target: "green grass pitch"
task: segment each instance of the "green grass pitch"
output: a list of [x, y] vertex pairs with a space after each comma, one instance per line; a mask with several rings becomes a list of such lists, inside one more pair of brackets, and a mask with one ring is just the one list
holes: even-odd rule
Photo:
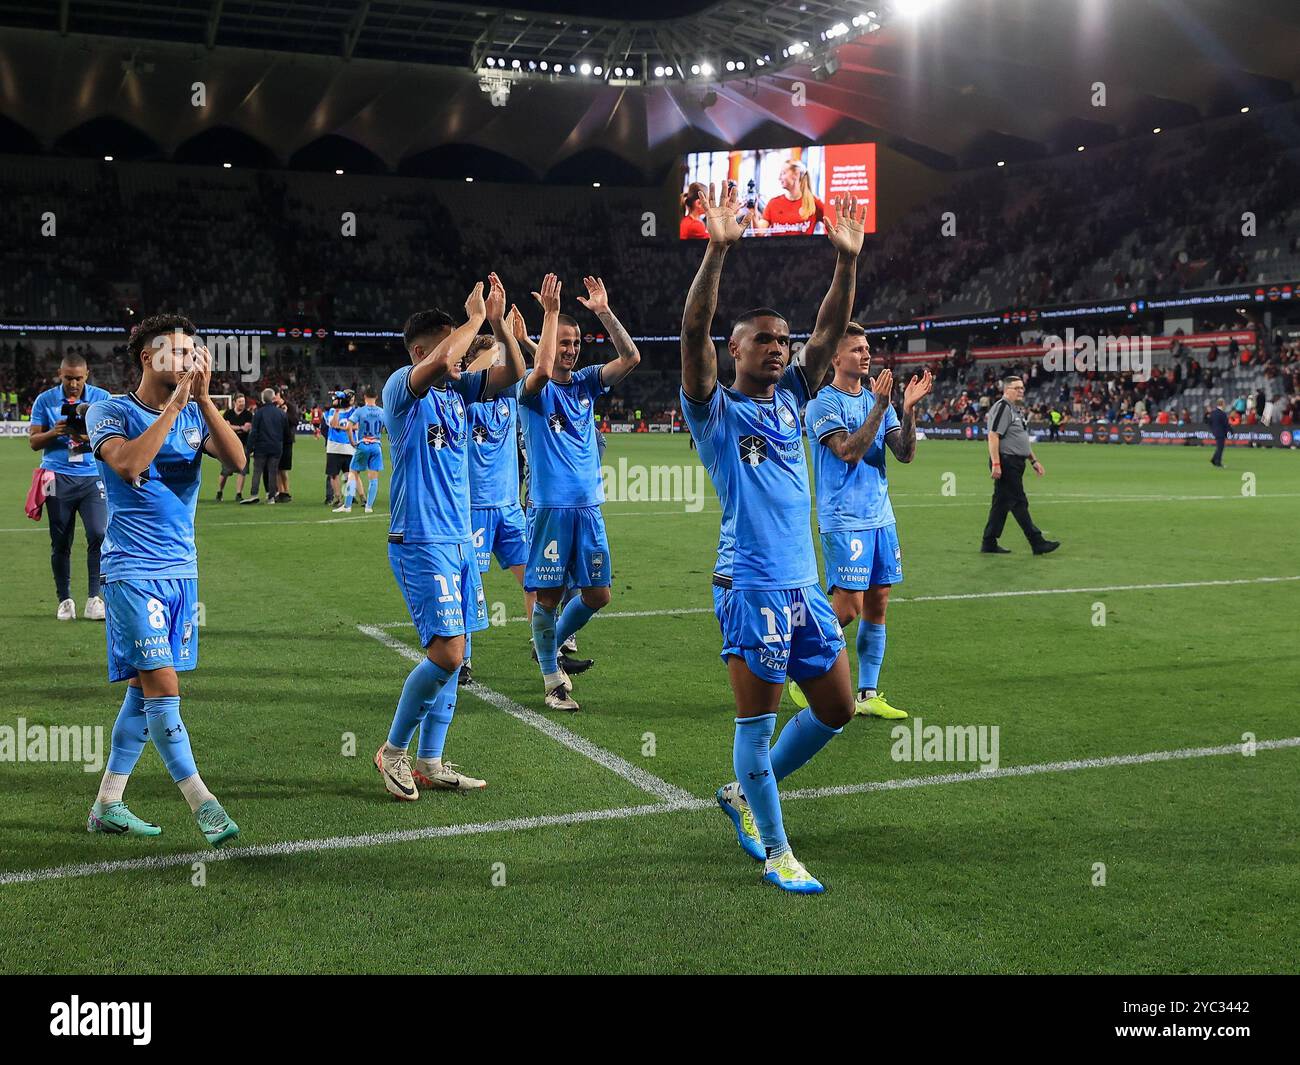
[[[1029, 485], [1036, 521], [1066, 546], [1054, 556], [1032, 558], [1013, 523], [1003, 539], [1013, 556], [977, 554], [989, 491], [982, 444], [922, 442], [912, 467], [890, 466], [906, 575], [892, 606], [882, 690], [928, 724], [998, 726], [1001, 767], [1044, 766], [1043, 772], [790, 798], [783, 809], [795, 851], [829, 887], [822, 898], [788, 897], [763, 884], [710, 797], [729, 778], [733, 712], [708, 587], [720, 519], [711, 487], [701, 512], [663, 501], [606, 504], [615, 575], [611, 611], [653, 614], [595, 619], [579, 637], [597, 667], [576, 682], [581, 714], [545, 716], [577, 737], [568, 745], [497, 705], [463, 694], [446, 755], [491, 782], [485, 793], [389, 802], [370, 763], [411, 662], [389, 644], [416, 642], [386, 560], [387, 478], [375, 516], [338, 520], [321, 505], [323, 448], [309, 439], [297, 446], [293, 505], [252, 508], [214, 503], [216, 464], [208, 462], [197, 522], [204, 621], [199, 670], [182, 676], [183, 710], [202, 774], [242, 827], [241, 845], [265, 850], [194, 866], [185, 857], [205, 846], [154, 751], [146, 750], [127, 793], [134, 809], [165, 827], [158, 841], [88, 836], [83, 823], [99, 777], [72, 763], [0, 763], [0, 972], [31, 972], [1001, 972], [1293, 972], [1300, 917], [1295, 905], [1300, 747], [1075, 768], [1069, 762], [1298, 737], [1294, 648], [1300, 610], [1300, 456], [1234, 449], [1218, 471], [1204, 449], [1040, 445], [1048, 476]], [[56, 622], [46, 528], [25, 520], [19, 507], [35, 458], [23, 441], [0, 442], [4, 592], [0, 599], [1, 724], [112, 725], [122, 690], [106, 684], [101, 624]], [[972, 772], [974, 764], [893, 760], [890, 724], [858, 720], [784, 787], [804, 791]], [[543, 710], [525, 625], [511, 621], [475, 638], [475, 678], [527, 712]], [[613, 437], [606, 463], [697, 464], [683, 437]], [[485, 580], [488, 601], [513, 619], [523, 610], [514, 578], [495, 569]], [[628, 780], [625, 762], [702, 802], [669, 804]], [[81, 531], [74, 549], [74, 598], [85, 600]], [[594, 747], [618, 757], [623, 776], [588, 756]], [[153, 857], [171, 860], [118, 870], [100, 864]], [[53, 869], [42, 879], [15, 880], [9, 873]], [[1069, 590], [1061, 594], [990, 596], [991, 592]], [[359, 627], [386, 626], [383, 644]]]

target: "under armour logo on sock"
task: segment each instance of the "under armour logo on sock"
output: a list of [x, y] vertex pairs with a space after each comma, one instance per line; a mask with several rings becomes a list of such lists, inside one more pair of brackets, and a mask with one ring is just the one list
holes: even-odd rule
[[183, 727], [179, 724], [174, 728], [165, 728], [165, 733], [168, 738], [183, 731]]
[[770, 770], [764, 770], [758, 773], [754, 772], [750, 772], [746, 775], [752, 780], [770, 776]]

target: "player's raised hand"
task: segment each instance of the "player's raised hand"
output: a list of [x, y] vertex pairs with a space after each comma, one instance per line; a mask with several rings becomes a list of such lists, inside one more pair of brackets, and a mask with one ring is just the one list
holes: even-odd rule
[[914, 375], [905, 387], [903, 404], [905, 411], [910, 411], [918, 402], [932, 391], [933, 383], [933, 376], [930, 370], [926, 369], [920, 378]]
[[484, 296], [484, 286], [482, 282], [477, 282], [471, 291], [464, 306], [468, 318], [486, 318], [486, 306]]
[[504, 287], [496, 273], [489, 273], [489, 280], [490, 287], [485, 302], [485, 312], [488, 323], [494, 325], [502, 322], [505, 314], [506, 298]]
[[197, 375], [197, 368], [192, 368], [179, 374], [176, 386], [167, 404], [178, 411], [185, 407], [190, 400]]
[[743, 219], [738, 219], [739, 207], [739, 195], [735, 184], [729, 182], [724, 184], [720, 197], [714, 184], [710, 183], [708, 204], [705, 221], [711, 243], [730, 246], [740, 239], [751, 226], [755, 213], [754, 209], [749, 209]]
[[540, 305], [545, 313], [558, 313], [560, 305], [560, 300], [562, 285], [557, 276], [548, 272], [543, 281], [540, 293], [535, 291], [531, 293]]
[[200, 345], [195, 348], [193, 371], [195, 376], [192, 388], [193, 399], [201, 403], [205, 402], [209, 397], [209, 393], [212, 364], [211, 354], [205, 345]]
[[506, 319], [506, 323], [516, 340], [524, 340], [528, 339], [527, 327], [522, 315], [516, 305], [512, 304]]
[[871, 391], [880, 401], [889, 402], [893, 390], [894, 382], [892, 371], [884, 367], [871, 383]]
[[857, 257], [862, 250], [867, 207], [866, 203], [859, 203], [853, 196], [847, 195], [835, 201], [835, 225], [827, 225], [827, 237], [839, 253]]
[[578, 302], [594, 314], [599, 315], [609, 311], [609, 302], [604, 283], [601, 278], [588, 276], [582, 279], [587, 291], [586, 298], [580, 295], [576, 297]]

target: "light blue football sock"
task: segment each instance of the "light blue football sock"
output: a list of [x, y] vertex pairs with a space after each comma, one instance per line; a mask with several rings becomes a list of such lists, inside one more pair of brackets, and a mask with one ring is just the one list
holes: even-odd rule
[[344, 505], [350, 507], [354, 501], [355, 495], [355, 481], [349, 476], [345, 490]]
[[174, 783], [194, 775], [197, 771], [188, 735], [180, 716], [180, 701], [178, 697], [165, 697], [143, 698], [142, 705], [148, 723], [149, 737], [159, 752]]
[[441, 758], [445, 745], [446, 736], [455, 712], [458, 693], [458, 673], [453, 673], [441, 692], [427, 707], [421, 721], [417, 757], [429, 759]]
[[587, 606], [580, 595], [571, 599], [563, 609], [556, 627], [556, 645], [562, 645], [588, 622], [595, 615], [596, 611]]
[[388, 742], [391, 746], [404, 750], [409, 746], [416, 728], [428, 705], [438, 698], [447, 683], [455, 674], [446, 670], [426, 657], [412, 669], [404, 683], [389, 733]]
[[143, 707], [144, 699], [141, 688], [128, 686], [125, 697], [112, 730], [110, 754], [107, 765], [108, 772], [129, 775], [133, 770], [149, 738], [148, 721]]
[[544, 677], [558, 672], [557, 655], [557, 612], [545, 609], [538, 601], [534, 606], [531, 622], [532, 633], [541, 671]]
[[366, 500], [366, 507], [372, 509], [378, 494], [379, 482], [378, 478], [370, 480], [367, 487]]
[[770, 750], [770, 762], [775, 779], [779, 782], [804, 765], [843, 729], [832, 729], [817, 718], [810, 707], [806, 707], [788, 721]]
[[776, 778], [772, 769], [769, 747], [776, 720], [776, 713], [749, 718], [736, 718], [733, 751], [733, 765], [739, 784], [750, 807], [769, 859], [790, 849], [783, 826]]
[[886, 644], [886, 626], [860, 619], [856, 639], [856, 648], [858, 657], [859, 677], [858, 689], [876, 689], [883, 661]]

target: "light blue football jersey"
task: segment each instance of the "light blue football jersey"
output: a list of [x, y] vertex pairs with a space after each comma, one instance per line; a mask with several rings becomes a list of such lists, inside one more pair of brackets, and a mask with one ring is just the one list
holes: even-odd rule
[[409, 379], [413, 366], [405, 366], [391, 375], [383, 389], [383, 415], [389, 438], [393, 469], [390, 485], [390, 536], [411, 543], [462, 543], [471, 539], [468, 462], [468, 404], [482, 400], [487, 381], [487, 371], [468, 372], [419, 397], [410, 392]]
[[[197, 555], [194, 532], [194, 515], [200, 487], [200, 462], [209, 431], [196, 402], [190, 402], [182, 409], [153, 462], [135, 483], [124, 482], [103, 460], [98, 463], [105, 489], [108, 511], [108, 526], [101, 550], [101, 568], [105, 580], [142, 579], [151, 580], [197, 578]], [[162, 413], [144, 404], [133, 394], [96, 402], [86, 414], [89, 434], [96, 458], [105, 442], [114, 437], [137, 439]]]
[[513, 394], [502, 393], [491, 399], [470, 405], [470, 491], [472, 509], [486, 509], [517, 505], [519, 501], [519, 467], [516, 434], [518, 422], [517, 400]]
[[[40, 465], [42, 469], [65, 475], [99, 477], [100, 473], [90, 448], [86, 445], [74, 446], [71, 438], [65, 435], [53, 438], [45, 447]], [[60, 384], [39, 394], [32, 406], [31, 422], [49, 429], [63, 419], [62, 408], [66, 398], [63, 385]], [[78, 402], [93, 403], [112, 398], [107, 390], [87, 383]]]
[[849, 466], [823, 442], [838, 432], [853, 433], [864, 424], [876, 401], [874, 394], [864, 386], [856, 396], [829, 384], [809, 403], [805, 415], [808, 436], [813, 453], [818, 521], [821, 532], [869, 530], [896, 523], [889, 496], [886, 469], [886, 434], [902, 429], [897, 414], [892, 405], [887, 406], [873, 442], [859, 462]]
[[515, 386], [530, 476], [529, 498], [532, 505], [542, 507], [584, 507], [603, 504], [605, 498], [600, 469], [598, 438], [600, 434], [594, 415], [595, 401], [609, 389], [601, 382], [601, 365], [591, 365], [578, 370], [565, 385], [551, 380], [534, 396], [523, 391], [527, 376]]
[[811, 395], [801, 367], [791, 365], [781, 377], [771, 400], [754, 399], [719, 383], [709, 399], [700, 403], [681, 392], [683, 412], [723, 508], [715, 576], [725, 585], [744, 590], [794, 589], [817, 583], [818, 578], [811, 526], [811, 497], [799, 413]]
[[[356, 410], [355, 406], [344, 409], [334, 408], [325, 412], [324, 421], [327, 434], [327, 443], [336, 444], [350, 445], [350, 438], [345, 424], [354, 417]], [[339, 427], [335, 428], [329, 423], [337, 412]]]
[[368, 439], [374, 442], [378, 442], [384, 426], [384, 411], [377, 406], [366, 405], [356, 408], [351, 420], [355, 422], [358, 443]]

